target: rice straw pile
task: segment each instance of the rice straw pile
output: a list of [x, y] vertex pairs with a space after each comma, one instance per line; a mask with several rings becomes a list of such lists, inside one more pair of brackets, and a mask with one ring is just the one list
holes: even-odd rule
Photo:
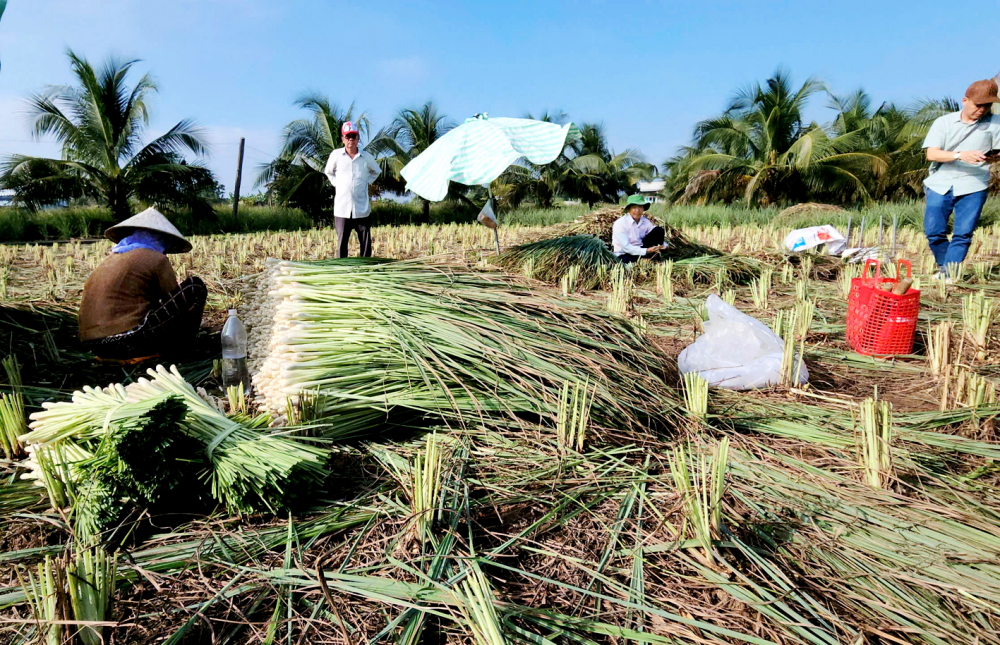
[[477, 424], [487, 417], [519, 423], [528, 420], [556, 423], [564, 383], [586, 383], [593, 391], [593, 418], [605, 427], [646, 428], [652, 417], [668, 418], [670, 409], [660, 402], [674, 400], [673, 392], [661, 381], [662, 360], [628, 321], [590, 303], [534, 293], [514, 279], [414, 261], [332, 261], [309, 263], [271, 260], [247, 308], [251, 365], [258, 406], [287, 423], [289, 406], [309, 404], [312, 418], [325, 420], [329, 437], [370, 435], [395, 418], [429, 417], [436, 423]]

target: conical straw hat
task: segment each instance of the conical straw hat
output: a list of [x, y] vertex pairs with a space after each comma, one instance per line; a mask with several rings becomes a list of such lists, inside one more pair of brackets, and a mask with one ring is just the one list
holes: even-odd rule
[[151, 230], [161, 234], [167, 246], [164, 253], [184, 253], [191, 250], [192, 246], [179, 231], [163, 214], [152, 207], [105, 230], [105, 236], [117, 243], [137, 229]]

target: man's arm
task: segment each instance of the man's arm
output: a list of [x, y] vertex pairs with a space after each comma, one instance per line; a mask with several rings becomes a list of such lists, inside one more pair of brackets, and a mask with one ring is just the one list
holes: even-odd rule
[[[928, 161], [942, 163], [952, 163], [957, 160], [955, 151], [946, 151], [936, 147], [928, 147], [926, 151], [926, 157]], [[971, 164], [978, 164], [985, 160], [985, 156], [983, 151], [967, 150], [959, 153], [958, 160]]]
[[377, 161], [373, 156], [369, 155], [368, 169], [369, 177], [368, 183], [369, 185], [373, 183], [381, 173], [381, 169]]
[[328, 178], [331, 184], [335, 186], [336, 172], [336, 165], [335, 152], [331, 153], [327, 161], [324, 169], [324, 173]]
[[632, 245], [629, 241], [628, 232], [622, 227], [615, 225], [612, 232], [613, 246], [618, 246], [621, 250], [630, 255], [643, 256], [647, 254], [647, 249], [636, 245]]

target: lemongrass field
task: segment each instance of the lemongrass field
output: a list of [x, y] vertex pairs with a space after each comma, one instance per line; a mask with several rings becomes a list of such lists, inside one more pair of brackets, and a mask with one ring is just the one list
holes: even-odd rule
[[[978, 231], [967, 262], [952, 285], [930, 280], [934, 265], [913, 216], [900, 218], [895, 255], [911, 261], [923, 297], [914, 354], [881, 360], [853, 353], [845, 341], [846, 295], [861, 267], [819, 254], [786, 255], [780, 245], [792, 222], [758, 214], [724, 219], [722, 207], [712, 217], [652, 212], [723, 255], [664, 263], [641, 261], [631, 273], [610, 272], [590, 288], [542, 273], [533, 261], [508, 267], [504, 280], [563, 315], [576, 305], [609, 315], [608, 327], [639, 335], [647, 361], [663, 368], [656, 386], [620, 395], [645, 398], [654, 413], [646, 428], [605, 418], [566, 424], [577, 400], [567, 393], [556, 418], [510, 424], [480, 419], [412, 432], [402, 429], [336, 442], [328, 479], [296, 507], [277, 513], [234, 513], [223, 508], [186, 508], [184, 500], [141, 520], [117, 552], [103, 636], [114, 643], [578, 643], [879, 643], [1000, 643], [1000, 442], [995, 425], [1000, 358], [1000, 227], [990, 223]], [[18, 355], [29, 408], [86, 386], [130, 381], [143, 373], [129, 367], [99, 365], [73, 347], [73, 313], [88, 275], [110, 251], [109, 241], [0, 246], [0, 353]], [[714, 293], [768, 324], [805, 356], [810, 384], [739, 393], [716, 390], [677, 375], [676, 356], [701, 333], [706, 296]], [[21, 480], [16, 461], [2, 462], [0, 552], [0, 643], [31, 643], [53, 635], [29, 600], [28, 575], [47, 557], [58, 560], [73, 549], [72, 523], [39, 486]], [[218, 329], [229, 307], [254, 323], [257, 279], [271, 268], [266, 259], [306, 261], [330, 259], [337, 241], [331, 228], [192, 237], [193, 252], [171, 258], [178, 276], [201, 275], [211, 290], [205, 327]], [[375, 228], [374, 255], [498, 277], [492, 231], [475, 224]], [[248, 404], [221, 393], [212, 360], [180, 369], [224, 411], [238, 418]], [[561, 234], [561, 225], [534, 215], [545, 225], [500, 226], [503, 249]], [[866, 215], [865, 245], [890, 247], [892, 211]], [[61, 635], [83, 639], [72, 623]], [[847, 212], [832, 222], [845, 231]]]

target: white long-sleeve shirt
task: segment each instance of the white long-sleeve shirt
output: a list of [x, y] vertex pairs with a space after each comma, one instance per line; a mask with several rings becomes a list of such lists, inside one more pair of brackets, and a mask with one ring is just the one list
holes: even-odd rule
[[332, 151], [323, 172], [329, 179], [336, 191], [334, 206], [334, 216], [342, 218], [365, 218], [371, 213], [371, 203], [368, 187], [380, 175], [380, 166], [371, 154], [359, 149], [358, 154], [352, 159], [347, 153], [345, 147]]
[[630, 215], [626, 214], [615, 221], [612, 231], [612, 242], [614, 254], [618, 256], [627, 255], [646, 256], [646, 249], [641, 246], [642, 239], [653, 230], [654, 226], [648, 219], [642, 216], [637, 223]]

